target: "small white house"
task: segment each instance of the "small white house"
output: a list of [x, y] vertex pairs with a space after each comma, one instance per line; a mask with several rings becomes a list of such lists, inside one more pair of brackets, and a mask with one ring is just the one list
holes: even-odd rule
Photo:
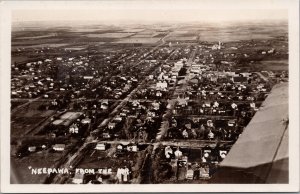
[[105, 145], [104, 143], [97, 143], [97, 144], [95, 148], [96, 150], [105, 151], [106, 150]]
[[52, 146], [53, 150], [58, 151], [64, 151], [66, 146], [65, 144], [56, 144]]
[[35, 152], [36, 150], [36, 146], [29, 146], [28, 149], [29, 152]]

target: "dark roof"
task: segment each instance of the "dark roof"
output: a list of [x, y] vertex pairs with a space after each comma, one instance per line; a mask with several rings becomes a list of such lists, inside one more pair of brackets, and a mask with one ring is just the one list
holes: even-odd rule
[[233, 81], [236, 82], [247, 82], [247, 78], [245, 77], [240, 76], [238, 77], [233, 77]]

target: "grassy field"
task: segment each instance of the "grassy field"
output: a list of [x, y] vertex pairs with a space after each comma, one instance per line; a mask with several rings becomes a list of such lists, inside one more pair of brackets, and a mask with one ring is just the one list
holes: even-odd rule
[[46, 174], [32, 174], [31, 172], [31, 168], [54, 168], [61, 162], [62, 158], [66, 156], [70, 149], [71, 150], [73, 145], [71, 144], [70, 144], [66, 146], [65, 150], [61, 152], [57, 152], [51, 151], [51, 147], [46, 150], [38, 151], [39, 152], [30, 153], [30, 156], [26, 156], [22, 158], [17, 158], [13, 155], [16, 151], [16, 146], [12, 146], [11, 153], [12, 157], [11, 158], [11, 164], [13, 171], [13, 172], [17, 178], [18, 183], [35, 184], [44, 183], [46, 179], [49, 176]]
[[271, 60], [267, 61], [261, 61], [262, 64], [264, 69], [266, 70], [275, 71], [288, 71], [289, 66], [288, 64], [288, 60]]
[[45, 103], [46, 102], [33, 102], [31, 104], [21, 108], [15, 114], [11, 115], [11, 135], [14, 136], [23, 136], [37, 126], [46, 119], [56, 113], [55, 112], [54, 110], [41, 111], [37, 109], [39, 106]]

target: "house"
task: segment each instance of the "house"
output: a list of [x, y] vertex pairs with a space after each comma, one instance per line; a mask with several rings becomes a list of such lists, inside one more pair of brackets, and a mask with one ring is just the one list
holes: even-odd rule
[[210, 78], [211, 82], [217, 82], [218, 81], [218, 77], [216, 76], [211, 76]]
[[116, 123], [114, 123], [110, 122], [109, 124], [108, 122], [108, 129], [114, 129], [116, 127]]
[[221, 48], [221, 43], [220, 40], [218, 44], [214, 44], [211, 49], [214, 50], [220, 50]]
[[83, 119], [81, 121], [82, 124], [90, 124], [91, 123], [91, 119], [87, 118]]
[[165, 154], [166, 158], [170, 158], [173, 153], [173, 151], [171, 147], [170, 146], [166, 146], [165, 149]]
[[136, 107], [140, 104], [139, 101], [135, 100], [132, 102], [132, 106], [135, 107]]
[[177, 99], [178, 103], [179, 106], [183, 107], [187, 106], [188, 103], [186, 99], [180, 98]]
[[192, 169], [188, 169], [186, 175], [186, 179], [192, 180], [194, 176], [194, 171]]
[[219, 150], [219, 154], [222, 159], [224, 159], [226, 157], [227, 153], [227, 151], [225, 150]]
[[84, 179], [84, 174], [82, 173], [76, 173], [74, 177], [73, 178], [72, 182], [76, 184], [82, 184]]
[[120, 115], [122, 117], [126, 117], [128, 115], [124, 112], [121, 112]]
[[253, 73], [244, 72], [239, 74], [243, 77], [247, 77], [247, 78], [251, 76], [252, 74]]
[[223, 74], [229, 77], [233, 77], [237, 75], [236, 74], [235, 72], [231, 72], [227, 71], [228, 72], [223, 72]]
[[101, 103], [101, 104], [100, 108], [104, 110], [108, 109], [108, 100], [103, 100]]
[[105, 151], [106, 149], [106, 145], [103, 143], [97, 143], [96, 147], [94, 148], [97, 150]]
[[162, 80], [163, 78], [164, 73], [162, 72], [158, 75], [157, 80]]
[[187, 164], [188, 158], [186, 157], [182, 157], [182, 159], [180, 160], [178, 160], [178, 164], [177, 177], [178, 180], [184, 180], [186, 179], [187, 169]]
[[110, 134], [108, 133], [103, 133], [102, 136], [103, 138], [107, 139], [111, 138]]
[[156, 102], [154, 102], [153, 101], [152, 106], [154, 110], [159, 110], [160, 108], [160, 103]]
[[35, 152], [36, 150], [36, 146], [29, 146], [28, 149], [29, 152]]
[[76, 124], [72, 124], [69, 128], [69, 133], [72, 133], [77, 134], [79, 131], [79, 129], [77, 125]]
[[161, 97], [162, 96], [162, 92], [161, 91], [157, 91], [156, 94], [157, 97]]
[[178, 160], [176, 159], [171, 159], [170, 165], [172, 166], [172, 171], [175, 176], [177, 173], [178, 164]]
[[52, 146], [52, 149], [56, 151], [64, 151], [66, 146], [65, 144], [56, 144]]
[[137, 145], [132, 144], [128, 144], [130, 145], [127, 145], [127, 151], [132, 152], [137, 152], [138, 150], [138, 149]]
[[267, 51], [269, 53], [267, 54], [271, 54], [274, 53], [275, 49], [273, 47], [272, 49]]
[[92, 76], [83, 76], [83, 79], [85, 79], [89, 80], [95, 78]]
[[209, 178], [210, 177], [209, 174], [209, 168], [207, 167], [205, 168], [200, 168], [200, 177], [203, 178]]
[[192, 65], [191, 69], [190, 70], [191, 73], [200, 74], [201, 72], [201, 66], [199, 65]]
[[53, 60], [49, 59], [45, 59], [44, 62], [51, 62]]
[[113, 121], [117, 122], [117, 123], [122, 121], [123, 120], [121, 116], [117, 115], [113, 120]]
[[156, 88], [159, 89], [164, 89], [168, 87], [168, 86], [167, 82], [159, 82], [156, 84]]
[[124, 147], [122, 144], [120, 144], [116, 147], [117, 149], [117, 151], [123, 151]]
[[236, 124], [235, 120], [229, 120], [228, 122], [228, 126], [232, 127], [235, 126], [235, 122]]

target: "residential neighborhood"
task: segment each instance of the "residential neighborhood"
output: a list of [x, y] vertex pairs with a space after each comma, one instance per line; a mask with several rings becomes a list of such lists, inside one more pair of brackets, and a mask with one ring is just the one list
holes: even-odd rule
[[[33, 29], [24, 27], [20, 30], [12, 30], [11, 93], [11, 160], [12, 172], [18, 173], [18, 179], [10, 182], [26, 184], [195, 184], [210, 183], [235, 144], [240, 139], [255, 116], [264, 107], [264, 103], [274, 91], [278, 84], [288, 83], [289, 78], [288, 63], [288, 42], [287, 23], [272, 23], [267, 25], [256, 23], [212, 27], [196, 23], [192, 25], [185, 24], [135, 25], [95, 25], [81, 27], [67, 26], [63, 28], [54, 27]], [[227, 33], [216, 36], [208, 35], [206, 31], [217, 34], [223, 32], [224, 28], [234, 35], [228, 37]], [[253, 36], [235, 35], [242, 31], [255, 34]]]

